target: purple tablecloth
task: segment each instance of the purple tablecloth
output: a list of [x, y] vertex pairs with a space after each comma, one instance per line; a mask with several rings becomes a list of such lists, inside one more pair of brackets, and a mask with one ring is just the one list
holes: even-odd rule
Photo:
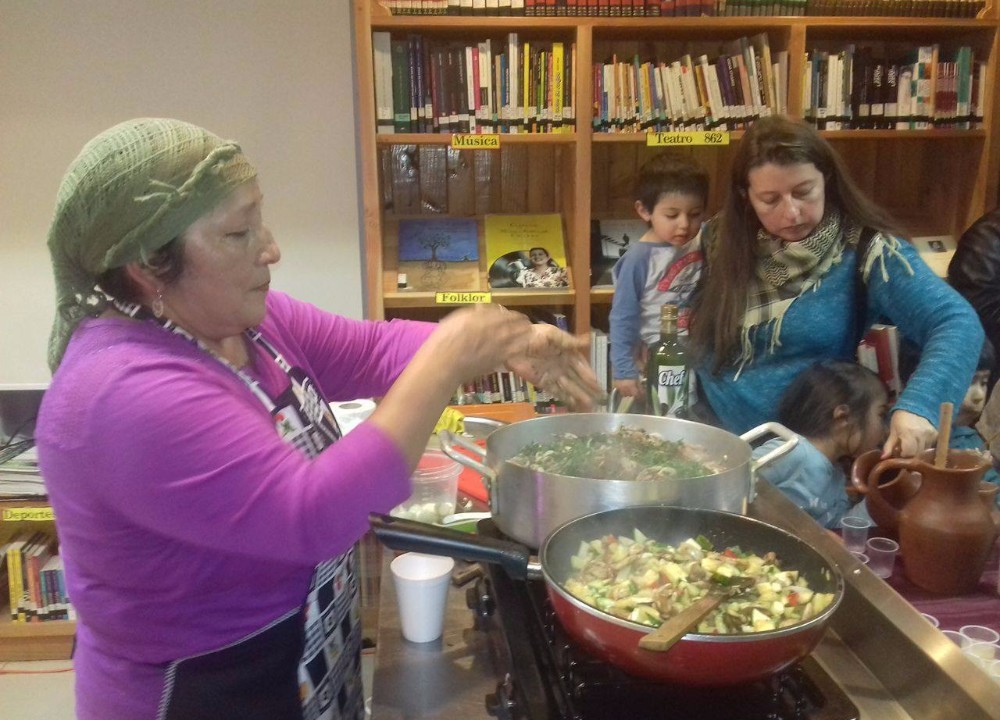
[[998, 593], [998, 563], [1000, 563], [1000, 544], [995, 544], [983, 575], [975, 591], [961, 596], [941, 596], [926, 591], [916, 586], [906, 578], [901, 558], [898, 554], [893, 574], [887, 581], [889, 585], [921, 612], [931, 615], [938, 619], [940, 630], [958, 630], [961, 626], [969, 624], [985, 625], [1000, 632], [1000, 593]]

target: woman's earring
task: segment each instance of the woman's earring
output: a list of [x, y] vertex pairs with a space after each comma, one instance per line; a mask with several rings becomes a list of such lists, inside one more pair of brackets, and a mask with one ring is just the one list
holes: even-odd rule
[[156, 295], [151, 304], [151, 308], [153, 313], [156, 318], [161, 318], [164, 312], [164, 308], [162, 294], [161, 290], [157, 289]]

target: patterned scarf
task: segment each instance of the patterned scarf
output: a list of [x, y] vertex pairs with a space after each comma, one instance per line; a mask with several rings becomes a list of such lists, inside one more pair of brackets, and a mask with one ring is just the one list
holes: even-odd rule
[[[741, 326], [741, 352], [735, 377], [739, 377], [745, 365], [753, 361], [755, 336], [759, 327], [770, 325], [772, 329], [767, 348], [769, 354], [781, 346], [780, 334], [783, 317], [793, 302], [807, 291], [818, 289], [824, 276], [842, 260], [845, 246], [857, 248], [863, 228], [851, 219], [845, 219], [837, 209], [830, 209], [807, 239], [793, 243], [784, 243], [761, 229], [757, 235], [755, 275], [751, 278], [747, 306]], [[860, 261], [861, 279], [866, 284], [877, 265], [884, 283], [890, 279], [885, 257], [894, 256], [899, 260], [909, 274], [913, 276], [913, 269], [900, 249], [902, 240], [882, 232], [874, 232]]]
[[741, 326], [741, 352], [738, 363], [737, 377], [747, 363], [752, 362], [754, 353], [754, 339], [758, 327], [772, 325], [768, 349], [771, 354], [780, 344], [781, 321], [793, 301], [806, 292], [819, 287], [822, 279], [832, 267], [840, 262], [846, 244], [856, 245], [862, 229], [852, 223], [843, 221], [839, 210], [832, 209], [828, 211], [810, 235], [801, 241], [790, 243], [781, 242], [762, 229], [758, 231], [755, 250], [756, 262], [755, 273], [750, 282], [747, 306]]

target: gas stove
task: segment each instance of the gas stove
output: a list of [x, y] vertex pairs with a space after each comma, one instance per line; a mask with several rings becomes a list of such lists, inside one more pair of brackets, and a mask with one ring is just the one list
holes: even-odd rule
[[[727, 688], [694, 688], [662, 684], [630, 676], [606, 662], [594, 658], [572, 640], [560, 626], [541, 580], [513, 581], [501, 567], [489, 564], [467, 592], [467, 603], [474, 613], [476, 630], [488, 634], [498, 673], [496, 690], [485, 698], [488, 713], [499, 720], [608, 720], [628, 717], [632, 720], [680, 718], [688, 720], [857, 720], [860, 712], [834, 680], [810, 657], [769, 679]], [[502, 537], [492, 520], [481, 520], [478, 533]]]

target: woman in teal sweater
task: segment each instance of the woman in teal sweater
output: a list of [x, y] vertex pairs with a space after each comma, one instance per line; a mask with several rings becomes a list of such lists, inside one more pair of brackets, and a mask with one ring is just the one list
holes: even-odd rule
[[703, 237], [706, 266], [694, 303], [689, 341], [698, 363], [698, 378], [704, 400], [726, 428], [739, 433], [775, 417], [779, 397], [795, 376], [814, 362], [826, 359], [853, 359], [862, 329], [873, 319], [884, 319], [921, 348], [921, 361], [894, 407], [883, 452], [912, 456], [935, 443], [940, 402], [961, 403], [975, 369], [976, 355], [962, 350], [980, 347], [984, 336], [979, 320], [965, 300], [931, 272], [891, 219], [856, 188], [832, 147], [810, 125], [781, 116], [758, 119], [740, 142], [732, 167], [731, 184], [723, 210], [707, 224]]

